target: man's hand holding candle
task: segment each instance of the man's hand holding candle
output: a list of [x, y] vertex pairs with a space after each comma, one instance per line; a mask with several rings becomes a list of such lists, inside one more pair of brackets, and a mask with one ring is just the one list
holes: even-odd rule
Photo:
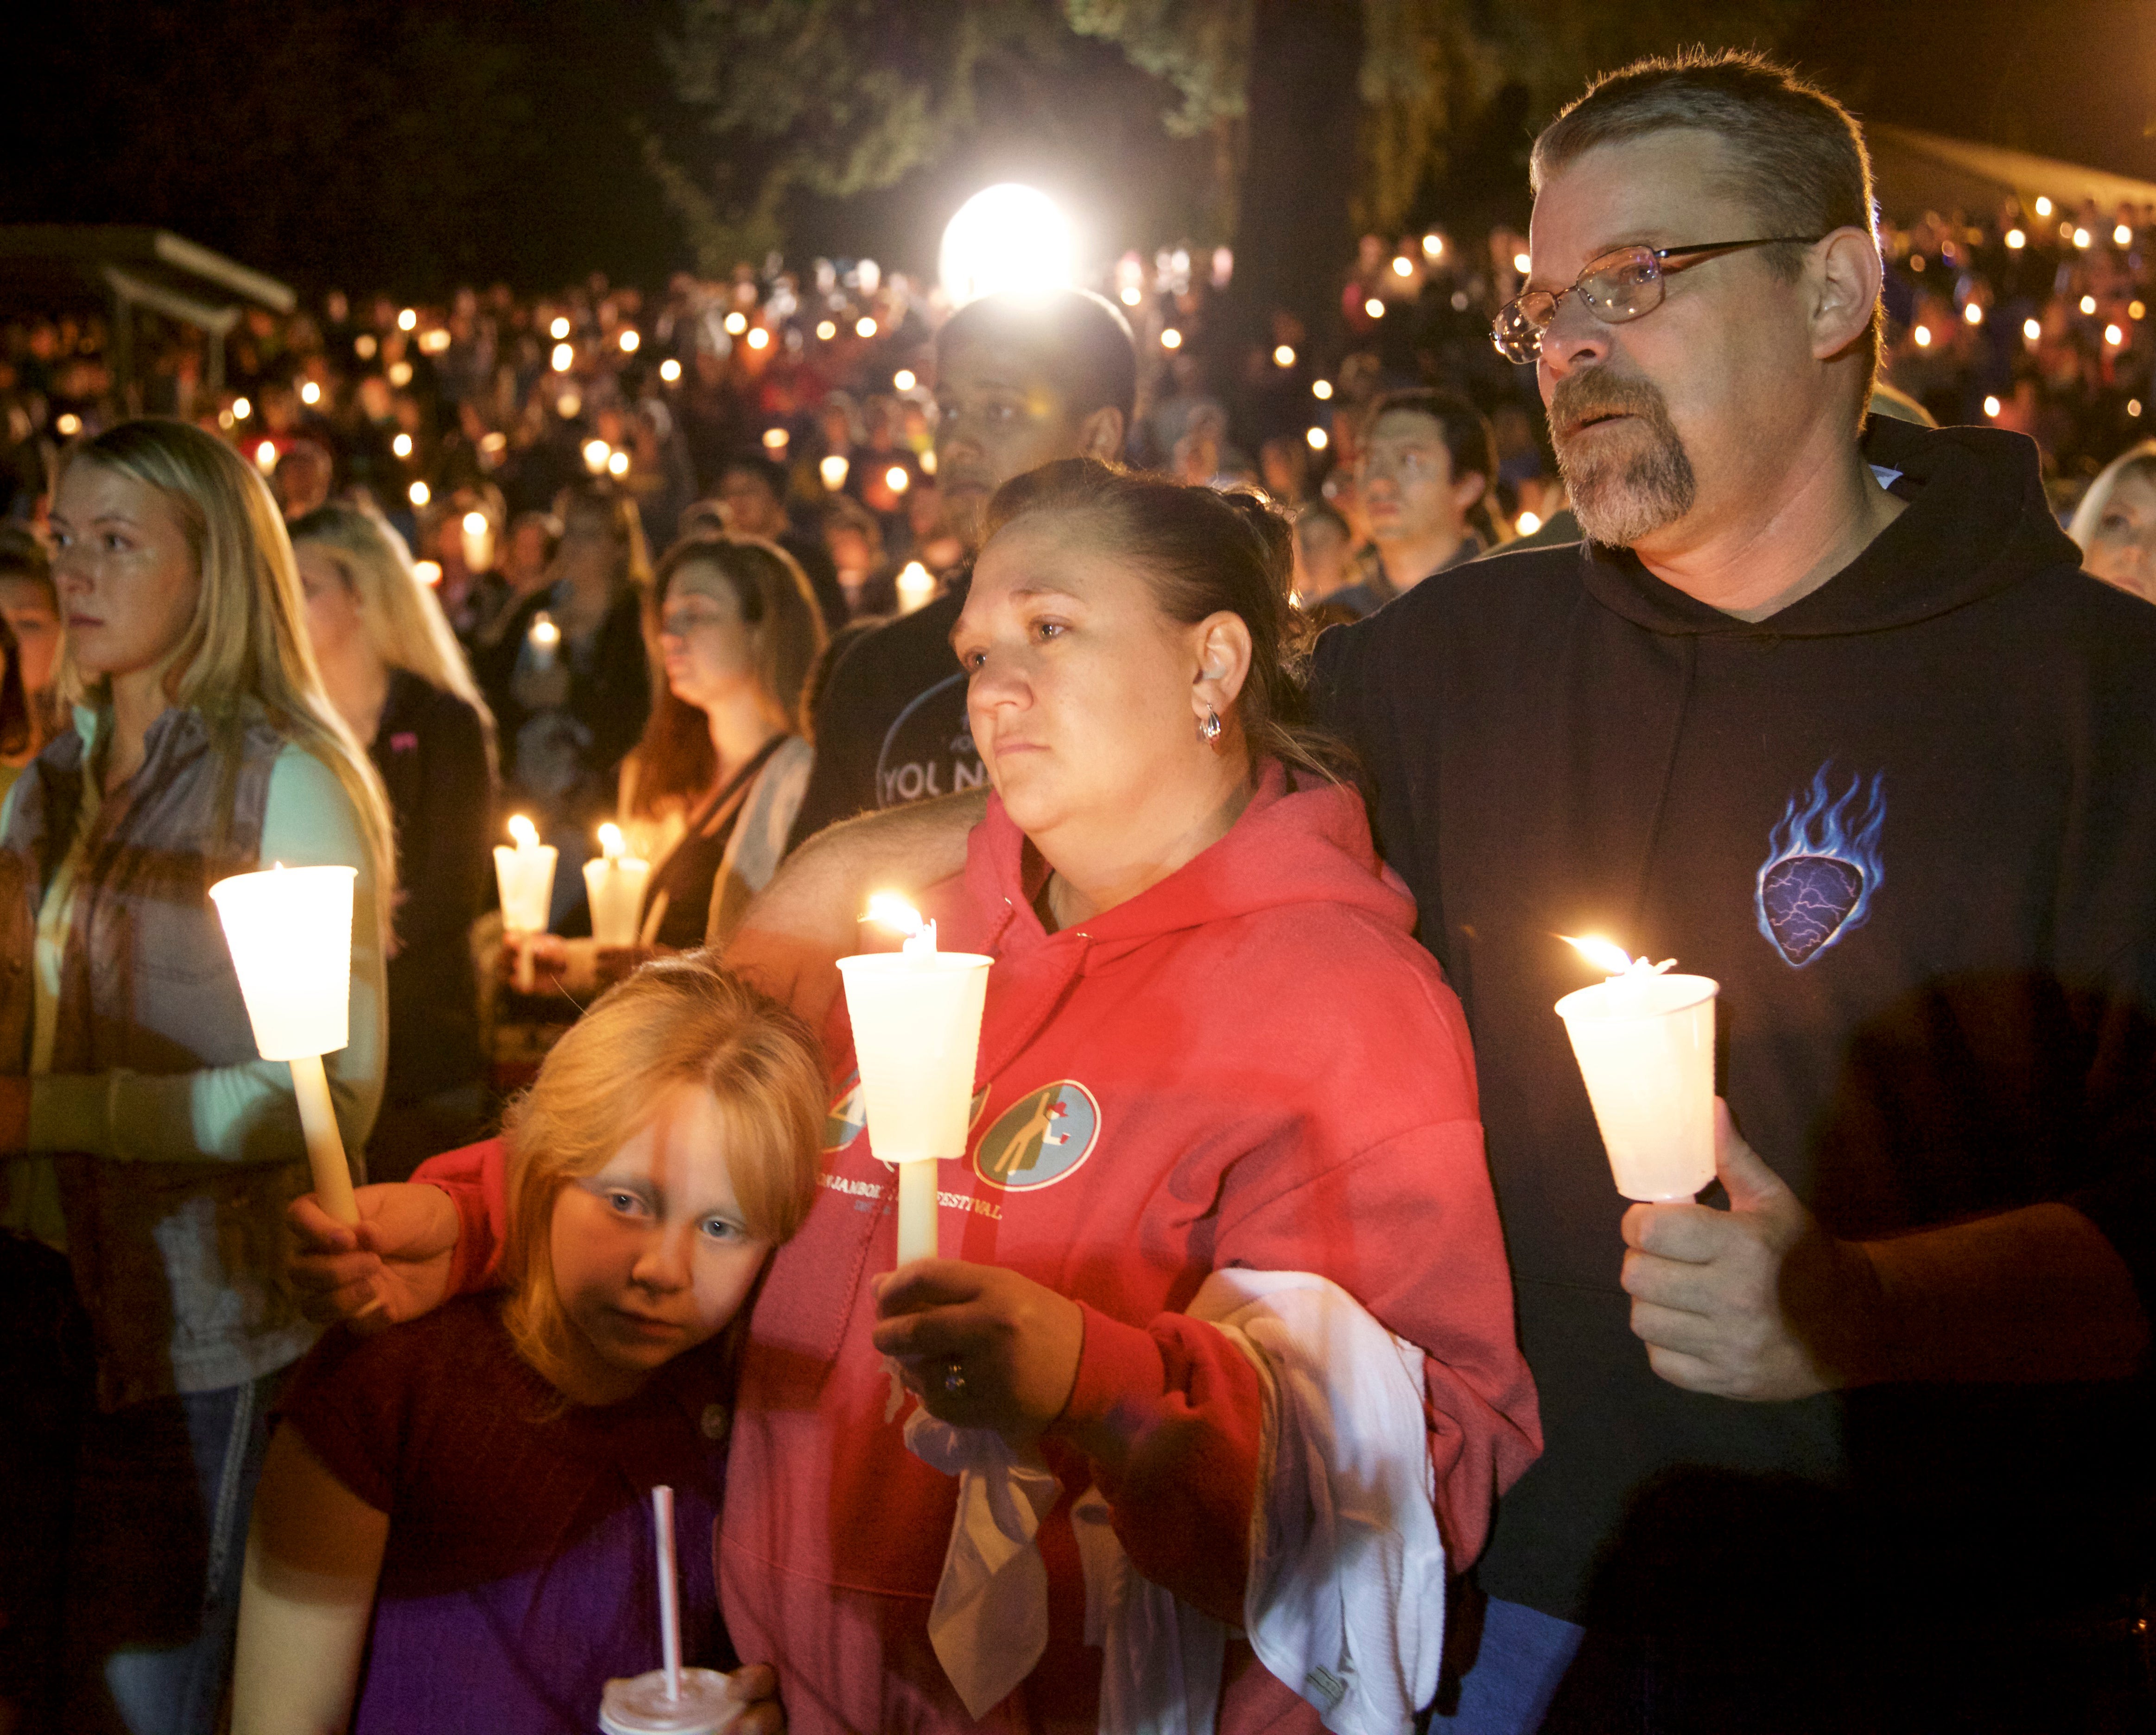
[[876, 1280], [879, 1322], [872, 1334], [875, 1348], [897, 1360], [906, 1383], [931, 1414], [952, 1425], [992, 1429], [1015, 1449], [1043, 1434], [1062, 1412], [1075, 1384], [1084, 1341], [1083, 1312], [1076, 1302], [1009, 1270], [954, 1260], [922, 1259]]
[[1622, 1287], [1632, 1296], [1631, 1329], [1647, 1344], [1650, 1363], [1661, 1378], [1685, 1389], [1748, 1400], [1789, 1400], [1861, 1382], [1870, 1372], [1869, 1337], [1878, 1312], [1879, 1279], [1862, 1246], [1829, 1237], [1792, 1190], [1736, 1133], [1726, 1102], [1716, 1099], [1716, 1169], [1732, 1204], [1727, 1212], [1691, 1203], [1634, 1204], [1624, 1215]]
[[318, 1324], [364, 1322], [369, 1329], [418, 1317], [447, 1300], [459, 1227], [455, 1207], [439, 1187], [408, 1183], [363, 1186], [354, 1192], [360, 1219], [357, 1225], [337, 1223], [311, 1193], [295, 1199], [285, 1209], [295, 1245], [286, 1270], [304, 1313]]

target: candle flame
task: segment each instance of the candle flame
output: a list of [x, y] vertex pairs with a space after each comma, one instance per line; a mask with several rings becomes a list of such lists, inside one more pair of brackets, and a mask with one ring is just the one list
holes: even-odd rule
[[920, 913], [901, 896], [894, 892], [883, 891], [872, 894], [867, 912], [862, 920], [893, 928], [911, 937], [920, 932], [924, 926]]
[[1573, 947], [1589, 962], [1611, 977], [1631, 974], [1657, 975], [1674, 968], [1675, 959], [1650, 966], [1644, 956], [1635, 960], [1612, 942], [1598, 937], [1577, 937], [1558, 934], [1558, 937]]
[[558, 644], [561, 635], [558, 626], [547, 612], [542, 611], [534, 617], [528, 634], [529, 640], [535, 646], [552, 646]]
[[507, 829], [511, 837], [520, 848], [533, 848], [538, 844], [539, 837], [537, 830], [532, 821], [524, 814], [512, 814], [507, 821]]
[[597, 834], [603, 857], [610, 861], [624, 855], [624, 835], [619, 827], [611, 821], [599, 825]]

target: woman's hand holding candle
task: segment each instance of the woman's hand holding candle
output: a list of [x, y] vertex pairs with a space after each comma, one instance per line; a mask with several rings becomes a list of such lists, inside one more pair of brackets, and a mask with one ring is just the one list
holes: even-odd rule
[[921, 1260], [876, 1280], [879, 1318], [871, 1338], [877, 1350], [896, 1359], [906, 1383], [931, 1414], [952, 1425], [993, 1429], [1015, 1449], [1045, 1433], [1061, 1413], [1074, 1388], [1084, 1341], [1084, 1316], [1077, 1302], [1007, 1269], [953, 1260]]
[[457, 1212], [448, 1194], [437, 1186], [405, 1183], [374, 1184], [355, 1189], [358, 1223], [345, 1224], [330, 1216], [313, 1194], [300, 1196], [286, 1207], [286, 1220], [294, 1240], [286, 1272], [304, 1314], [319, 1325], [365, 1321], [367, 1329], [418, 1317], [447, 1300], [458, 1231]]
[[1633, 1298], [1630, 1322], [1658, 1376], [1682, 1389], [1742, 1399], [1782, 1402], [1840, 1388], [1864, 1378], [1870, 1321], [1878, 1317], [1879, 1276], [1861, 1245], [1829, 1237], [1794, 1192], [1735, 1132], [1726, 1102], [1716, 1100], [1716, 1168], [1732, 1204], [1727, 1211], [1688, 1203], [1635, 1204], [1625, 1214], [1622, 1286]]

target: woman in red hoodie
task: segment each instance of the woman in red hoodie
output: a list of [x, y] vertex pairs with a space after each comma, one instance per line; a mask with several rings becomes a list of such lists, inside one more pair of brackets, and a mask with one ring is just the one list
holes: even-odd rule
[[[842, 1006], [829, 1033], [836, 1086], [823, 1192], [806, 1227], [778, 1256], [755, 1314], [742, 1375], [717, 1563], [728, 1625], [745, 1653], [773, 1657], [793, 1729], [1096, 1729], [1101, 1675], [1070, 1508], [1091, 1487], [1137, 1573], [1229, 1627], [1243, 1625], [1265, 1404], [1260, 1374], [1228, 1334], [1184, 1312], [1210, 1274], [1230, 1267], [1327, 1277], [1419, 1354], [1437, 1529], [1455, 1572], [1480, 1552], [1494, 1501], [1540, 1447], [1532, 1388], [1515, 1343], [1502, 1240], [1483, 1161], [1469, 1039], [1456, 998], [1412, 937], [1413, 904], [1377, 861], [1362, 803], [1312, 750], [1288, 665], [1290, 532], [1263, 501], [1122, 475], [1086, 459], [1038, 470], [1001, 490], [953, 643], [969, 675], [970, 721], [995, 790], [960, 878], [921, 895], [948, 947], [992, 953], [972, 1150], [940, 1178], [940, 1259], [894, 1272], [895, 1187], [863, 1132]], [[1046, 1643], [1029, 1674], [976, 1723], [953, 1691], [927, 1635], [953, 1521], [956, 1484], [906, 1450], [888, 1364], [938, 1418], [1039, 1450], [1063, 1491], [1039, 1528], [1046, 1582]], [[1231, 1642], [1214, 1719], [1222, 1731], [1317, 1728], [1317, 1712]], [[493, 1238], [499, 1165], [483, 1147], [436, 1163], [463, 1215], [460, 1270]], [[380, 1289], [394, 1312], [409, 1304], [362, 1259], [323, 1261], [351, 1304]], [[418, 1256], [442, 1244], [387, 1227], [383, 1240]]]

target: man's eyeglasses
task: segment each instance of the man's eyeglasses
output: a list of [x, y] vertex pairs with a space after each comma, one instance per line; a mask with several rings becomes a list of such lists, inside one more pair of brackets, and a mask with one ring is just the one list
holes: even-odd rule
[[1566, 295], [1577, 293], [1582, 303], [1603, 323], [1619, 324], [1639, 318], [1661, 305], [1665, 293], [1663, 260], [1769, 245], [1815, 243], [1819, 237], [1776, 237], [1697, 244], [1656, 249], [1637, 245], [1617, 249], [1592, 261], [1571, 286], [1562, 291], [1532, 290], [1518, 296], [1501, 309], [1492, 325], [1492, 341], [1499, 352], [1514, 363], [1525, 364], [1538, 361], [1543, 334]]

